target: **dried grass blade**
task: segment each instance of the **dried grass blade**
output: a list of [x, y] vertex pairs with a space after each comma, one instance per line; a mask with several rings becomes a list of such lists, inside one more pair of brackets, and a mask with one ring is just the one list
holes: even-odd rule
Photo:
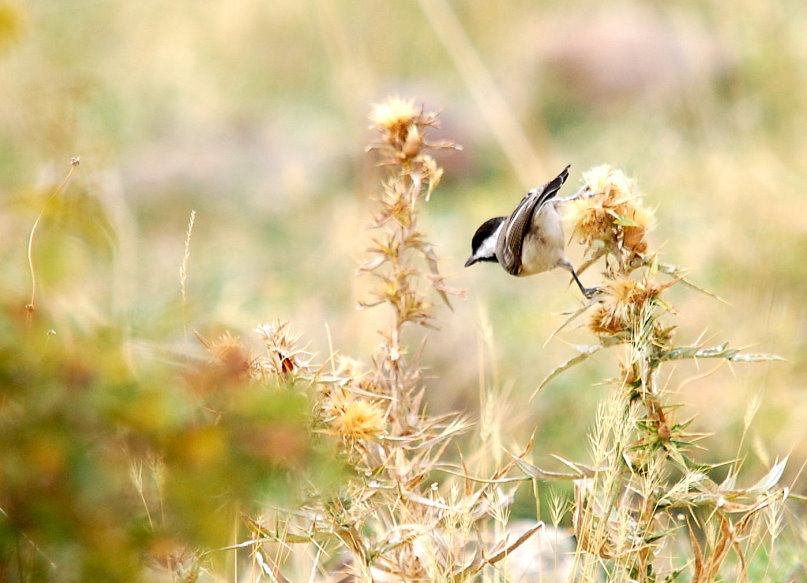
[[689, 519], [687, 521], [687, 528], [694, 555], [694, 571], [692, 579], [692, 583], [699, 583], [702, 581], [703, 569], [703, 558], [702, 551]]

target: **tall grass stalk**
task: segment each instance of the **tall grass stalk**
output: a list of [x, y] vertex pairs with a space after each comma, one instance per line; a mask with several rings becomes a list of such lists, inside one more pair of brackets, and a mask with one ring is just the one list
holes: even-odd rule
[[37, 308], [36, 300], [37, 288], [37, 278], [34, 257], [34, 243], [36, 234], [43, 217], [48, 209], [48, 205], [62, 194], [69, 184], [76, 169], [80, 164], [80, 157], [72, 157], [70, 168], [60, 184], [55, 188], [53, 192], [48, 198], [45, 206], [36, 218], [29, 235], [27, 250], [27, 258], [31, 280], [31, 298], [29, 303], [25, 307], [29, 321]]
[[191, 239], [196, 217], [196, 210], [191, 210], [188, 224], [184, 241], [184, 250], [183, 257], [179, 271], [182, 311], [183, 325], [185, 329], [185, 335], [187, 340], [187, 288], [188, 266], [190, 258], [190, 247]]

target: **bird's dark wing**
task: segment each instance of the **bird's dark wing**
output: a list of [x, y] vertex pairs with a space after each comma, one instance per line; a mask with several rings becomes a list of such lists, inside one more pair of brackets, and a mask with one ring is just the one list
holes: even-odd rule
[[506, 270], [513, 275], [518, 275], [521, 269], [521, 262], [523, 242], [528, 231], [534, 214], [541, 206], [554, 197], [568, 177], [568, 164], [559, 175], [539, 188], [531, 190], [522, 200], [508, 219], [500, 235], [503, 239], [498, 246], [499, 261]]

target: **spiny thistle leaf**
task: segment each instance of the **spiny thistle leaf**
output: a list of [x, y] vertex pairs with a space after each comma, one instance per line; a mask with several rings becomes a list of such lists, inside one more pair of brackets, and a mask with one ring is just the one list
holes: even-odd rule
[[576, 346], [575, 348], [579, 353], [554, 369], [541, 381], [530, 397], [530, 401], [550, 382], [561, 373], [591, 357], [591, 356], [605, 347], [603, 344], [598, 345]]
[[781, 361], [785, 359], [775, 354], [755, 353], [742, 354], [740, 349], [730, 348], [728, 343], [723, 343], [717, 346], [705, 348], [698, 346], [681, 346], [673, 348], [662, 354], [661, 360], [672, 360], [708, 358], [721, 358], [733, 362], [750, 362], [773, 361]]

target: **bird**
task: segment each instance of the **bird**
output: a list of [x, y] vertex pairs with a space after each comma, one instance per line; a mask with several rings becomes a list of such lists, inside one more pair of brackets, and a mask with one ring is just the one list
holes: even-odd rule
[[567, 165], [556, 177], [540, 187], [529, 191], [508, 217], [502, 216], [492, 218], [484, 222], [477, 230], [472, 239], [472, 253], [465, 263], [465, 268], [480, 262], [497, 262], [511, 275], [521, 277], [541, 273], [558, 267], [569, 271], [580, 290], [587, 299], [591, 299], [598, 288], [586, 288], [580, 280], [571, 262], [565, 257], [565, 244], [561, 218], [552, 200], [568, 177], [570, 165]]

